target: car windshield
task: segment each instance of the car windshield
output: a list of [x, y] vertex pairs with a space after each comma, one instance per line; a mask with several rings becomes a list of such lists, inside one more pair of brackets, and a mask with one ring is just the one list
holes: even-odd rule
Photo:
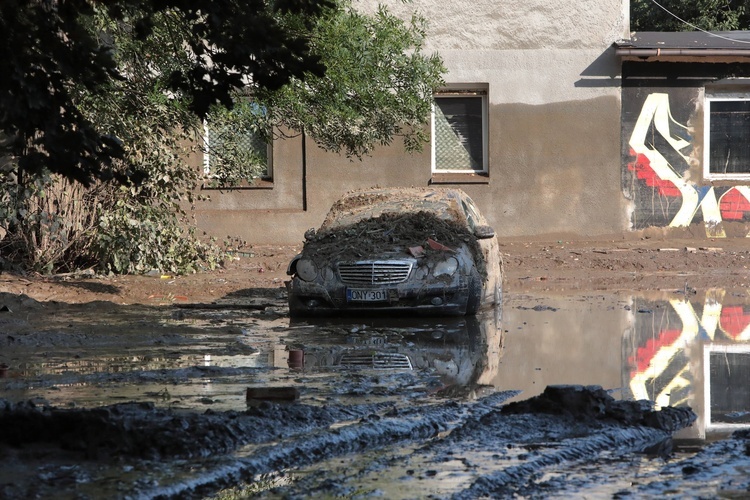
[[391, 190], [385, 191], [362, 192], [345, 197], [332, 207], [321, 228], [327, 230], [355, 224], [360, 221], [367, 219], [375, 218], [387, 213], [402, 214], [425, 212], [433, 213], [441, 219], [453, 221], [466, 225], [466, 219], [462, 215], [461, 207], [458, 200], [450, 193], [433, 191]]

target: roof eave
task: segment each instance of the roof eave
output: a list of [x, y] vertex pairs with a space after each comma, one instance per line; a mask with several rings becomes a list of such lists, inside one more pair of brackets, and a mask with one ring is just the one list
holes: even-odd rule
[[750, 48], [746, 49], [714, 49], [672, 48], [634, 47], [617, 47], [615, 51], [616, 55], [620, 57], [647, 57], [651, 58], [682, 57], [750, 57]]

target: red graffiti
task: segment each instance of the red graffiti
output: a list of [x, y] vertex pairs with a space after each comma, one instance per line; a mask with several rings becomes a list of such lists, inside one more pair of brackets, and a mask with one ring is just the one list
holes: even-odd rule
[[657, 338], [648, 340], [644, 346], [638, 348], [635, 357], [631, 357], [627, 360], [630, 366], [635, 365], [636, 370], [631, 376], [635, 373], [642, 373], [647, 370], [653, 357], [662, 347], [670, 345], [678, 339], [682, 333], [682, 330], [673, 329], [675, 330], [662, 330]]
[[636, 156], [635, 161], [628, 164], [628, 169], [635, 172], [637, 178], [643, 180], [647, 186], [655, 187], [660, 195], [671, 197], [678, 197], [682, 194], [672, 181], [661, 179], [652, 168], [650, 165], [650, 161], [645, 155], [641, 154], [636, 155], [635, 151], [631, 149], [631, 155]]
[[750, 202], [741, 192], [734, 188], [732, 188], [721, 197], [720, 204], [720, 211], [723, 219], [728, 220], [740, 220], [744, 219], [745, 213], [750, 212]]
[[721, 313], [720, 320], [721, 329], [729, 336], [736, 340], [740, 335], [750, 324], [750, 315], [745, 314], [745, 309], [741, 306], [724, 306]]

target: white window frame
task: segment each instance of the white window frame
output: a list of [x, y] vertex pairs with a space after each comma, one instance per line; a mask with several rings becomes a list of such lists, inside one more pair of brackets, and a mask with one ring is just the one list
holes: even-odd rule
[[[747, 90], [715, 91], [706, 90], [704, 97], [703, 146], [703, 178], [707, 180], [736, 181], [741, 181], [746, 182], [750, 181], [750, 165], [747, 166], [749, 172], [743, 173], [721, 173], [711, 172], [710, 157], [710, 125], [711, 105], [713, 102], [740, 101], [750, 101], [750, 87]], [[747, 134], [750, 136], [750, 129]]]
[[[210, 178], [211, 177], [209, 145], [210, 135], [208, 121], [204, 119], [203, 124], [203, 139], [205, 147], [203, 153], [203, 173], [206, 178]], [[267, 144], [266, 165], [266, 174], [260, 177], [261, 180], [271, 180], [273, 177], [273, 144]]]
[[[431, 122], [431, 168], [432, 174], [487, 174], [489, 169], [489, 152], [488, 141], [489, 137], [488, 128], [488, 104], [489, 90], [487, 84], [453, 84], [434, 93], [433, 100]], [[482, 128], [481, 134], [482, 140], [482, 169], [436, 169], [436, 134], [435, 128], [436, 120], [435, 113], [436, 99], [445, 98], [459, 98], [462, 97], [476, 97], [481, 98]]]
[[704, 407], [704, 432], [730, 432], [736, 430], [749, 428], [747, 423], [740, 423], [716, 422], [712, 421], [711, 404], [711, 384], [710, 357], [712, 353], [750, 354], [750, 346], [746, 344], [732, 344], [728, 345], [720, 344], [705, 345], [703, 349]]

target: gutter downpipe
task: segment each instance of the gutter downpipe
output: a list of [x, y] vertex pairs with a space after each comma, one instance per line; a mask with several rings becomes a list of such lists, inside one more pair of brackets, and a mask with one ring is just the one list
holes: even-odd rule
[[306, 212], [308, 208], [307, 197], [307, 155], [306, 138], [306, 134], [303, 127], [302, 134], [302, 194], [302, 209]]

